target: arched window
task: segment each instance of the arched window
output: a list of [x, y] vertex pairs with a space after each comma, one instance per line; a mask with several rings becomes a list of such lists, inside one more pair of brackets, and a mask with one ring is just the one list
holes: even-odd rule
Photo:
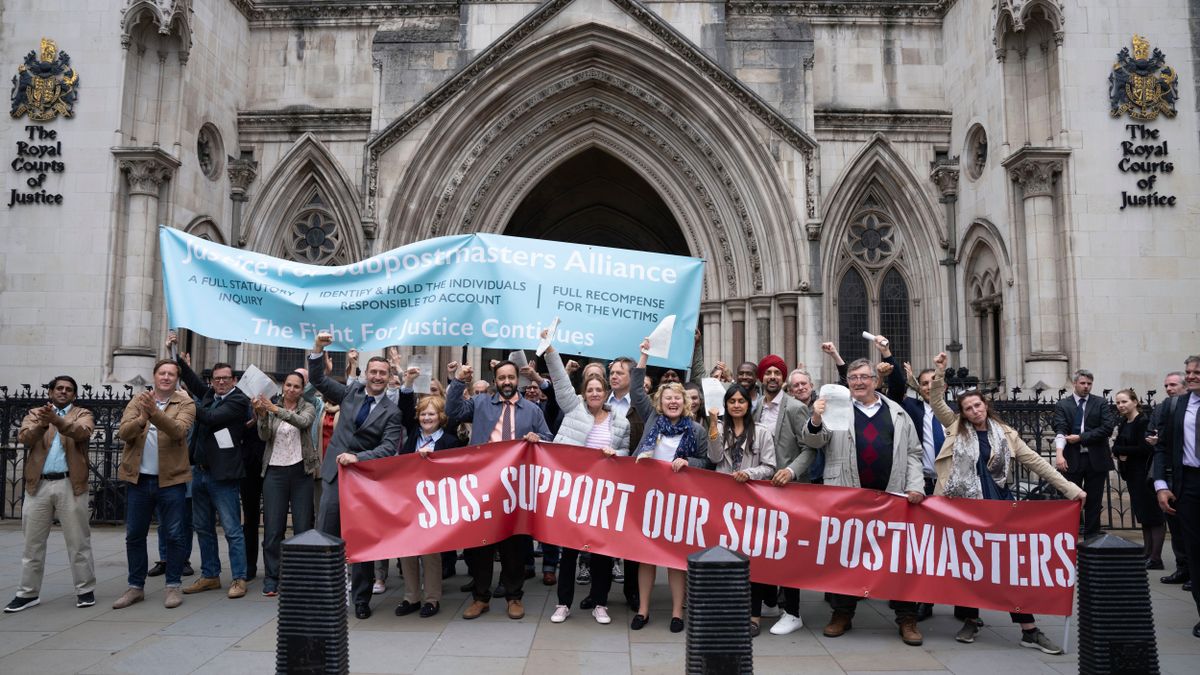
[[912, 361], [914, 357], [911, 351], [910, 322], [910, 305], [908, 287], [898, 269], [892, 268], [884, 275], [880, 288], [880, 332], [890, 340], [890, 347], [894, 355], [902, 361]]
[[839, 285], [837, 300], [839, 333], [838, 347], [843, 357], [847, 362], [867, 356], [867, 346], [861, 336], [861, 331], [869, 329], [867, 288], [861, 274], [852, 266], [845, 273]]

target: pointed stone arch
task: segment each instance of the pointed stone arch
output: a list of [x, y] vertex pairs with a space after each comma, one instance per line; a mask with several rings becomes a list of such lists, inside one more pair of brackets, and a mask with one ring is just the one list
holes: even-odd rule
[[196, 217], [183, 228], [184, 232], [222, 245], [226, 245], [226, 238], [211, 216], [201, 215]]
[[1007, 49], [1006, 41], [1012, 34], [1024, 32], [1028, 23], [1034, 16], [1040, 16], [1048, 22], [1057, 41], [1061, 44], [1064, 22], [1064, 8], [1061, 2], [1053, 0], [998, 0], [993, 8], [993, 42], [998, 60], [1004, 60], [1004, 54]]
[[877, 133], [852, 159], [834, 185], [827, 200], [821, 235], [821, 259], [824, 264], [823, 287], [828, 289], [825, 314], [837, 327], [831, 334], [848, 334], [841, 324], [837, 286], [848, 268], [855, 268], [865, 277], [870, 305], [869, 324], [853, 331], [869, 330], [877, 333], [883, 330], [881, 297], [885, 277], [894, 270], [904, 283], [910, 305], [908, 323], [912, 354], [926, 354], [935, 346], [931, 340], [942, 332], [929, 321], [942, 316], [934, 304], [942, 294], [937, 278], [939, 251], [946, 244], [925, 185], [899, 154], [885, 135]]
[[126, 49], [132, 43], [134, 28], [147, 18], [161, 36], [167, 36], [177, 32], [180, 38], [180, 58], [186, 63], [192, 44], [191, 13], [191, 0], [132, 0], [122, 13], [121, 26], [121, 42]]
[[[283, 156], [266, 181], [247, 216], [247, 248], [272, 255], [319, 264], [344, 264], [364, 258], [364, 248], [359, 237], [361, 218], [359, 193], [330, 151], [315, 135], [310, 132], [300, 137]], [[306, 220], [337, 241], [335, 249], [322, 256], [308, 257], [302, 252], [298, 256], [296, 222], [300, 216], [311, 216]]]
[[1006, 306], [1011, 308], [1012, 304], [1006, 302], [1013, 279], [1010, 258], [1001, 236], [993, 224], [983, 219], [973, 222], [964, 235], [962, 247], [964, 303], [966, 310], [965, 361], [970, 369], [990, 387], [1002, 386], [1011, 354], [1006, 353], [1005, 342], [1000, 336], [1016, 333], [1012, 327], [1013, 311], [1005, 312]]
[[[431, 236], [477, 231], [498, 232], [529, 189], [564, 160], [589, 148], [599, 148], [621, 159], [658, 190], [684, 233], [690, 254], [706, 258], [706, 298], [725, 299], [795, 289], [806, 259], [800, 226], [804, 195], [795, 200], [782, 181], [778, 160], [767, 155], [761, 134], [772, 134], [771, 128], [756, 128], [738, 103], [685, 60], [643, 37], [610, 26], [591, 23], [561, 29], [497, 58], [488, 70], [460, 89], [455, 100], [421, 136], [391, 190], [376, 184], [378, 155], [368, 159], [368, 193], [378, 187], [384, 248]], [[795, 156], [812, 159], [816, 146], [798, 148]], [[399, 142], [393, 139], [368, 151], [380, 153]], [[794, 175], [806, 175], [802, 160]]]

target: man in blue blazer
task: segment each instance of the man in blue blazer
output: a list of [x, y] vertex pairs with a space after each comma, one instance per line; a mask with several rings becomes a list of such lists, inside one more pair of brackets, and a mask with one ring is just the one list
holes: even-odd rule
[[1092, 373], [1086, 370], [1077, 370], [1073, 376], [1073, 395], [1058, 400], [1053, 413], [1052, 426], [1055, 433], [1065, 437], [1065, 448], [1056, 450], [1056, 467], [1087, 493], [1083, 515], [1083, 536], [1086, 538], [1100, 533], [1100, 514], [1104, 496], [1104, 488], [1109, 472], [1115, 468], [1109, 444], [1109, 440], [1117, 423], [1115, 410], [1104, 398], [1091, 394], [1093, 379]]
[[[343, 384], [327, 377], [325, 371], [324, 349], [333, 342], [330, 333], [320, 333], [314, 343], [313, 352], [309, 357], [308, 369], [313, 386], [322, 393], [326, 402], [340, 405], [341, 411], [323, 460], [320, 477], [324, 484], [318, 512], [317, 530], [340, 537], [340, 506], [338, 483], [338, 467], [397, 454], [404, 436], [400, 412], [395, 403], [385, 395], [390, 376], [390, 366], [384, 358], [376, 356], [368, 360], [364, 382], [354, 381]], [[374, 566], [372, 562], [352, 564], [352, 593], [356, 618], [365, 619], [372, 615], [369, 604], [374, 576]]]
[[[447, 392], [447, 414], [453, 419], [472, 420], [470, 445], [509, 440], [524, 439], [530, 442], [549, 441], [553, 438], [546, 424], [541, 408], [520, 395], [518, 388], [518, 367], [510, 361], [501, 361], [493, 367], [496, 394], [479, 394], [464, 400], [465, 388], [472, 378], [473, 370], [469, 364], [461, 364]], [[506, 590], [507, 614], [511, 619], [521, 619], [524, 615], [522, 600], [525, 565], [525, 552], [529, 544], [529, 535], [515, 535], [498, 543], [467, 550], [464, 554], [474, 583], [473, 595], [474, 601], [463, 613], [463, 619], [474, 619], [490, 609], [494, 552], [499, 551], [501, 566], [500, 581]]]

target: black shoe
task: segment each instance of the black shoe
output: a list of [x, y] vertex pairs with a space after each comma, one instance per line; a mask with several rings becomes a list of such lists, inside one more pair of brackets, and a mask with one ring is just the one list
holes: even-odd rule
[[1148, 559], [1146, 563], [1146, 570], [1163, 570], [1165, 567], [1162, 561], [1160, 560], [1157, 561]]
[[395, 616], [406, 616], [421, 609], [420, 605], [416, 603], [411, 603], [405, 600], [395, 608]]
[[[761, 632], [761, 628], [760, 624], [752, 622], [750, 624], [750, 636], [754, 638], [759, 636]], [[672, 630], [674, 630], [674, 618], [672, 624]], [[682, 622], [680, 619], [681, 630], [682, 630]]]
[[5, 608], [4, 613], [14, 613], [39, 605], [40, 601], [38, 597], [26, 598], [15, 597]]
[[183, 569], [180, 575], [184, 577], [193, 576], [195, 573], [192, 566], [191, 566], [190, 562], [185, 562]]
[[631, 621], [630, 628], [632, 630], [640, 630], [645, 627], [649, 621], [649, 617], [645, 615], [636, 614]]
[[590, 596], [586, 596], [580, 603], [579, 608], [582, 610], [590, 610], [596, 607], [597, 605], [596, 601]]
[[364, 604], [356, 604], [355, 609], [355, 615], [357, 619], [364, 620], [370, 618], [372, 612], [368, 604], [362, 603]]
[[86, 608], [95, 605], [95, 599], [93, 591], [86, 593], [77, 595], [77, 599], [76, 608]]
[[684, 619], [677, 617], [672, 617], [670, 624], [670, 632], [674, 633], [678, 633], [684, 631]]
[[419, 616], [422, 618], [429, 618], [437, 614], [440, 609], [440, 603], [427, 603], [422, 604]]
[[473, 578], [467, 582], [469, 583], [464, 584], [460, 587], [460, 591], [465, 593], [469, 593], [473, 591], [475, 584]]
[[164, 575], [166, 570], [165, 561], [157, 561], [149, 569], [146, 574], [147, 577], [155, 577]]
[[1194, 637], [1200, 638], [1200, 623], [1197, 623], [1194, 627], [1192, 633]]
[[1192, 592], [1193, 584], [1192, 580], [1189, 580], [1183, 584], [1181, 588], [1184, 592], [1188, 592], [1188, 593]]
[[1177, 569], [1172, 573], [1160, 578], [1160, 582], [1164, 584], [1184, 584], [1190, 580], [1190, 576], [1188, 571], [1183, 569]]
[[923, 621], [933, 616], [933, 605], [928, 603], [919, 603], [917, 610], [917, 621]]

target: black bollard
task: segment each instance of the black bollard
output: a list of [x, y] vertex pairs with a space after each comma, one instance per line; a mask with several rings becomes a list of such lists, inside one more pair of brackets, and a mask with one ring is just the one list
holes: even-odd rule
[[687, 575], [686, 672], [690, 675], [735, 675], [753, 672], [752, 648], [750, 633], [750, 586], [748, 557], [720, 546], [689, 554]]
[[349, 670], [345, 545], [342, 539], [315, 530], [309, 530], [283, 542], [282, 547], [279, 593], [276, 669], [277, 673], [289, 675], [346, 674]]
[[1155, 675], [1160, 673], [1151, 601], [1142, 546], [1108, 534], [1101, 534], [1088, 539], [1080, 547], [1078, 555], [1079, 584], [1078, 597], [1079, 673], [1083, 675], [1115, 675], [1120, 674]]

